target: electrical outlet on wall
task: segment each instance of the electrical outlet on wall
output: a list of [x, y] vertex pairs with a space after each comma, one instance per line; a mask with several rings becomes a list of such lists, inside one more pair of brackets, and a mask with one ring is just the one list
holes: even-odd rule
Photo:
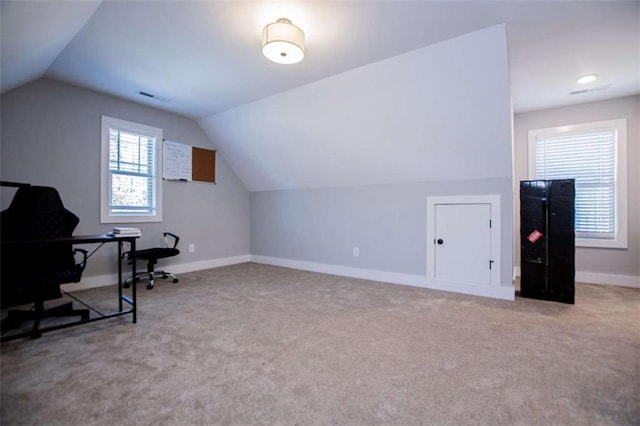
[[190, 243], [188, 247], [188, 251], [191, 253], [194, 253], [195, 251], [195, 245], [194, 243]]
[[359, 253], [359, 249], [358, 247], [354, 247], [353, 250], [353, 256], [355, 257], [359, 257], [360, 251]]

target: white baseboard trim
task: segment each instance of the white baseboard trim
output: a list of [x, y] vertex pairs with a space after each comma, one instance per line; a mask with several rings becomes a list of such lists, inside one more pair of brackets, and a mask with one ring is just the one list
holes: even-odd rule
[[[604, 285], [611, 285], [636, 288], [640, 288], [640, 276], [621, 275], [598, 273], [582, 271], [576, 271], [575, 276], [575, 281], [581, 283]], [[520, 266], [514, 266], [514, 276], [520, 276]]]
[[[236, 264], [250, 262], [250, 255], [241, 255], [232, 257], [214, 259], [185, 263], [167, 265], [167, 269], [176, 274], [196, 271], [205, 269], [214, 268]], [[61, 285], [62, 290], [69, 292], [81, 290], [112, 285], [116, 284], [119, 277], [115, 274], [108, 274], [83, 277], [80, 283], [68, 284]], [[123, 272], [124, 275], [131, 274], [127, 267]]]
[[513, 286], [506, 287], [486, 286], [478, 286], [466, 284], [448, 283], [434, 282], [428, 283], [425, 276], [390, 272], [359, 268], [280, 258], [256, 255], [251, 255], [252, 262], [309, 271], [349, 277], [402, 285], [448, 291], [507, 300], [515, 300], [515, 294]]
[[236, 256], [224, 258], [213, 259], [187, 263], [171, 265], [169, 269], [174, 273], [184, 273], [207, 269], [237, 264], [250, 262], [251, 255], [239, 255], [241, 256]]
[[513, 301], [515, 300], [515, 289], [513, 285], [507, 286], [494, 286], [478, 284], [457, 283], [453, 282], [433, 281], [427, 283], [426, 286], [428, 288], [459, 293]]
[[632, 276], [609, 274], [576, 271], [575, 278], [576, 282], [593, 284], [623, 286], [626, 287], [640, 288], [640, 276]]
[[413, 286], [424, 287], [425, 280], [424, 276], [373, 270], [312, 262], [272, 257], [256, 255], [251, 255], [251, 262], [302, 270], [329, 274], [389, 283], [408, 285]]

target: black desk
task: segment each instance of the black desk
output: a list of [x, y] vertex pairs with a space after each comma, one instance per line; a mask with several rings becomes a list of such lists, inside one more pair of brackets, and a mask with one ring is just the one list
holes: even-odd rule
[[[97, 243], [101, 244], [98, 249], [104, 244], [113, 242], [118, 243], [118, 310], [105, 314], [98, 311], [85, 304], [90, 310], [98, 314], [97, 317], [40, 328], [36, 331], [24, 332], [3, 336], [0, 340], [2, 342], [29, 336], [33, 338], [39, 337], [42, 332], [52, 331], [73, 326], [107, 319], [119, 316], [131, 314], [133, 323], [137, 322], [136, 297], [136, 282], [132, 279], [131, 288], [131, 297], [127, 296], [123, 291], [122, 263], [123, 259], [123, 242], [130, 243], [131, 275], [136, 276], [136, 264], [135, 259], [137, 234], [133, 236], [127, 235], [99, 234], [95, 235], [72, 236], [65, 238], [48, 239], [25, 241], [2, 241], [2, 250], [29, 247], [50, 246], [60, 244], [70, 244], [75, 245]], [[123, 309], [123, 301], [129, 305], [128, 309]]]

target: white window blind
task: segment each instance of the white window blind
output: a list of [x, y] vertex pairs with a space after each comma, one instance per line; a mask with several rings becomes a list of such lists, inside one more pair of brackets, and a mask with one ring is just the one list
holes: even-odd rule
[[109, 208], [112, 214], [146, 214], [151, 215], [155, 213], [155, 193], [154, 189], [155, 169], [155, 147], [156, 141], [155, 137], [137, 134], [120, 130], [116, 128], [109, 128], [109, 176], [111, 190], [109, 196]]
[[576, 212], [575, 223], [577, 237], [584, 238], [614, 239], [616, 234], [616, 129], [605, 130], [565, 135], [538, 137], [535, 147], [535, 178], [540, 179], [575, 179], [576, 193]]
[[627, 118], [621, 118], [612, 120], [575, 124], [528, 131], [528, 147], [529, 179], [575, 179], [576, 199], [575, 204], [576, 246], [607, 248], [628, 248], [627, 175]]

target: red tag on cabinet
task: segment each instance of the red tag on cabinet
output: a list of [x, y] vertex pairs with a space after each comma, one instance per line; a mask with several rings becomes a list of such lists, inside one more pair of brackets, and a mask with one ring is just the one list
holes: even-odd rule
[[526, 237], [529, 242], [534, 243], [544, 235], [540, 232], [541, 231], [535, 230], [532, 232]]

